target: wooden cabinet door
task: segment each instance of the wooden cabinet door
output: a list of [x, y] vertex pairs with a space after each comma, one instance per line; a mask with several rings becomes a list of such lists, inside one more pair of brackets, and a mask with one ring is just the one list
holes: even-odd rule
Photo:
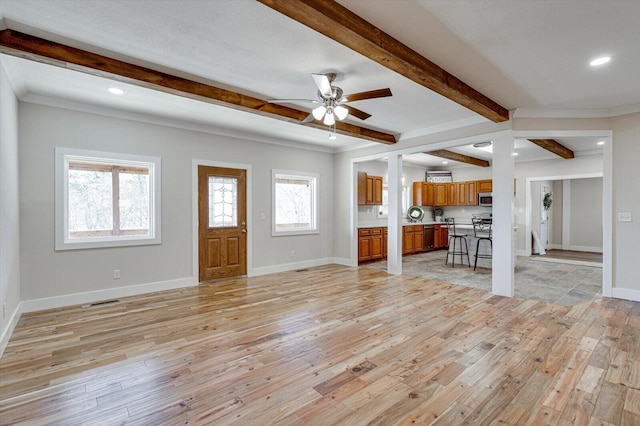
[[424, 206], [423, 201], [424, 203], [423, 196], [423, 183], [425, 182], [416, 181], [418, 182], [413, 182], [412, 189], [412, 205], [419, 206]]
[[383, 237], [381, 228], [378, 228], [379, 232], [375, 232], [375, 229], [371, 231], [376, 233], [372, 233], [370, 246], [371, 252], [371, 259], [383, 259]]
[[478, 182], [476, 181], [468, 181], [467, 183], [466, 181], [467, 191], [467, 196], [466, 205], [471, 206], [477, 206], [478, 202]]
[[358, 205], [366, 205], [367, 195], [367, 174], [364, 172], [358, 172], [357, 189]]
[[423, 251], [424, 241], [424, 229], [423, 225], [414, 225], [413, 230], [413, 238], [414, 242], [413, 245], [414, 253], [419, 253]]
[[386, 228], [383, 228], [383, 258], [387, 258], [388, 254], [388, 228], [384, 227]]
[[434, 184], [425, 182], [423, 184], [422, 191], [423, 205], [426, 206], [434, 206], [434, 196], [435, 198], [434, 191]]
[[409, 254], [414, 252], [414, 247], [413, 230], [411, 226], [404, 226], [403, 229], [403, 254]]
[[447, 206], [447, 183], [434, 183], [433, 186], [434, 195], [433, 198], [433, 204], [431, 205], [438, 206]]
[[442, 245], [440, 246], [447, 249], [449, 242], [448, 228], [444, 226], [442, 226], [441, 229], [441, 237], [440, 237]]
[[451, 206], [456, 206], [457, 204], [457, 184], [455, 183], [447, 183], [447, 188], [446, 186], [447, 191], [447, 195], [446, 204], [444, 205]]
[[361, 262], [371, 260], [371, 231], [368, 227], [359, 229], [358, 250], [358, 261]]
[[366, 204], [368, 205], [372, 205], [373, 203], [374, 198], [373, 194], [374, 190], [374, 177], [372, 176], [367, 175], [366, 180]]
[[457, 182], [455, 184], [457, 195], [456, 201], [456, 205], [460, 206], [464, 206], [467, 205], [468, 191], [468, 189], [467, 182]]
[[383, 203], [383, 195], [382, 197], [383, 190], [383, 186], [382, 177], [374, 176], [373, 179], [373, 204], [376, 205], [382, 205]]
[[478, 192], [482, 193], [487, 192], [492, 192], [492, 180], [479, 180], [478, 183]]
[[443, 246], [441, 238], [441, 233], [440, 228], [441, 230], [441, 225], [434, 225], [434, 243], [433, 245], [434, 249], [438, 249], [442, 247]]

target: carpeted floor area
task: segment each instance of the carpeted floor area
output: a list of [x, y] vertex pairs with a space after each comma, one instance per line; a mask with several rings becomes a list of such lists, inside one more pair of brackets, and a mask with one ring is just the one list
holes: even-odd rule
[[[570, 306], [591, 301], [595, 297], [601, 295], [602, 285], [602, 268], [577, 264], [543, 262], [520, 256], [516, 260], [515, 279], [515, 296]], [[466, 266], [461, 267], [457, 263], [455, 268], [445, 264], [446, 251], [436, 251], [403, 257], [403, 273], [410, 276], [415, 276], [479, 289], [491, 292], [491, 269], [478, 267], [476, 271]], [[386, 270], [386, 261], [371, 263], [363, 266], [382, 270]]]

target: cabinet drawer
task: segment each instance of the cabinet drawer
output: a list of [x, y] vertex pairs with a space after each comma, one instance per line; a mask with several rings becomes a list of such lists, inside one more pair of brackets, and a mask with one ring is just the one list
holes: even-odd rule
[[371, 235], [381, 235], [383, 231], [382, 228], [372, 228], [370, 229]]
[[366, 236], [371, 235], [371, 228], [363, 228], [359, 229], [359, 236]]

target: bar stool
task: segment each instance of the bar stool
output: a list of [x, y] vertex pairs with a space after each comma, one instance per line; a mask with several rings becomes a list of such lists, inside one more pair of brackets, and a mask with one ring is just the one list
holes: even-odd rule
[[[475, 259], [474, 264], [474, 271], [476, 270], [478, 257], [483, 258], [492, 259], [492, 224], [491, 220], [486, 220], [478, 218], [473, 218], [472, 221], [474, 229], [474, 235], [477, 240], [476, 249]], [[491, 254], [479, 254], [479, 245], [481, 241], [489, 241]]]
[[[455, 222], [454, 218], [446, 218], [445, 221], [446, 221], [449, 233], [449, 246], [445, 263], [445, 265], [448, 264], [449, 256], [452, 256], [452, 268], [455, 267], [455, 255], [460, 255], [460, 263], [463, 264], [463, 255], [466, 254], [468, 262], [470, 268], [470, 262], [467, 243], [466, 238], [468, 234], [458, 233], [456, 231]], [[459, 247], [458, 251], [456, 251], [456, 241], [458, 241]], [[464, 252], [462, 244], [464, 241]], [[453, 238], [453, 244], [451, 243]]]

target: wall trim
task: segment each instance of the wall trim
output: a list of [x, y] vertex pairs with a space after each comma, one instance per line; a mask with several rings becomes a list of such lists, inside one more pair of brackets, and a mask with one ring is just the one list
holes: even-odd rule
[[614, 287], [612, 289], [612, 297], [620, 299], [624, 299], [634, 301], [640, 302], [640, 290], [624, 288]]
[[22, 308], [22, 302], [20, 302], [10, 317], [7, 323], [5, 328], [2, 332], [0, 339], [0, 358], [2, 357], [10, 339], [16, 326], [23, 311]]
[[295, 270], [305, 268], [321, 266], [332, 264], [337, 264], [345, 266], [351, 266], [349, 259], [333, 257], [324, 258], [276, 265], [257, 268], [252, 268], [251, 272], [247, 277], [252, 277]]
[[526, 250], [516, 249], [515, 252], [516, 256], [521, 256], [528, 257], [531, 256], [527, 254]]
[[177, 289], [186, 287], [197, 286], [199, 281], [194, 277], [186, 278], [142, 284], [79, 293], [29, 300], [21, 302], [23, 313], [56, 308], [93, 302], [109, 299], [132, 296], [161, 291]]
[[558, 244], [548, 244], [548, 249], [556, 249], [560, 250], [562, 249], [562, 245]]
[[588, 252], [599, 253], [603, 253], [603, 248], [601, 247], [582, 246], [574, 245], [570, 245], [568, 250], [579, 251]]

